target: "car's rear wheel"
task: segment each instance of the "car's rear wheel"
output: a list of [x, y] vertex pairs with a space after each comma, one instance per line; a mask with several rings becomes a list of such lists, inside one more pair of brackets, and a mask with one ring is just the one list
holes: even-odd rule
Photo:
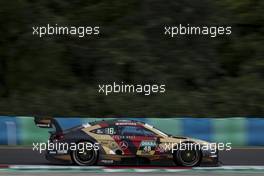
[[199, 165], [201, 160], [202, 155], [200, 150], [195, 149], [194, 147], [190, 147], [192, 143], [184, 143], [185, 147], [183, 151], [181, 148], [177, 150], [176, 154], [174, 154], [174, 162], [178, 165], [182, 166], [186, 166], [191, 167]]
[[[82, 148], [77, 148], [76, 150], [72, 151], [72, 160], [78, 165], [82, 166], [93, 165], [97, 163], [98, 155], [98, 150], [90, 149], [86, 149], [86, 147]], [[77, 143], [77, 146], [85, 146], [86, 143], [91, 143], [88, 141], [83, 141], [85, 142], [81, 142]], [[78, 145], [81, 144], [83, 145]]]

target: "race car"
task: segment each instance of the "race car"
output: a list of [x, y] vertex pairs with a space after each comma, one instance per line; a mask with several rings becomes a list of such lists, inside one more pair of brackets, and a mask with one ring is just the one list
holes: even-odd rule
[[133, 120], [105, 120], [92, 122], [76, 126], [69, 129], [63, 130], [57, 120], [53, 118], [49, 119], [37, 119], [36, 124], [40, 127], [46, 127], [55, 129], [49, 133], [51, 133], [49, 141], [53, 147], [46, 150], [46, 159], [55, 163], [65, 163], [76, 164], [82, 166], [100, 165], [133, 163], [138, 164], [150, 164], [155, 161], [170, 161], [178, 166], [186, 166], [190, 167], [203, 165], [212, 165], [214, 166], [218, 164], [218, 151], [208, 142], [187, 137], [175, 136], [170, 135], [144, 122]]

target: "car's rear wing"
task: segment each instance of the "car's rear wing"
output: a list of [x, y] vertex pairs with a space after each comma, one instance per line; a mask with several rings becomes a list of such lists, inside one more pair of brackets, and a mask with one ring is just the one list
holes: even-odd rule
[[56, 130], [56, 132], [62, 132], [62, 129], [59, 124], [57, 120], [55, 119], [57, 118], [51, 117], [36, 117], [35, 116], [34, 121], [36, 125], [37, 126], [41, 128], [55, 128]]

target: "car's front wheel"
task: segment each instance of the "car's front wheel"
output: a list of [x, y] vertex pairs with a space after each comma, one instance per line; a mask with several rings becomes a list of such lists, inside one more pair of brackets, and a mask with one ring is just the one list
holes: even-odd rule
[[[92, 149], [88, 149], [85, 147], [80, 148], [78, 147], [76, 150], [72, 151], [72, 160], [78, 165], [83, 166], [92, 165], [96, 164], [98, 157], [98, 150]], [[91, 143], [87, 141], [83, 142], [81, 142], [77, 143], [77, 146], [81, 146], [85, 146], [86, 143]]]
[[200, 164], [201, 158], [202, 156], [201, 151], [191, 147], [187, 147], [194, 143], [185, 143], [185, 149], [178, 149], [178, 150], [174, 155], [174, 161], [177, 165], [181, 166], [185, 166], [190, 167], [196, 166]]

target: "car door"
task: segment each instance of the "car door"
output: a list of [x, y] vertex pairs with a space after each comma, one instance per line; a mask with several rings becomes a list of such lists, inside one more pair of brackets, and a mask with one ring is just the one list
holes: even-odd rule
[[95, 134], [93, 135], [92, 135], [99, 143], [103, 149], [106, 154], [115, 154], [115, 151], [119, 148], [117, 143], [115, 141], [116, 131], [115, 126], [109, 126], [107, 127], [97, 128], [97, 129], [90, 131]]
[[141, 131], [140, 134], [141, 132], [140, 138], [139, 136], [138, 141], [139, 145], [137, 149], [137, 153], [135, 153], [139, 156], [154, 155], [157, 145], [157, 139], [158, 139], [156, 134], [151, 131], [147, 129], [142, 126], [139, 130]]
[[157, 138], [154, 133], [148, 130], [141, 126], [131, 125], [125, 125], [123, 126], [119, 126], [118, 129], [118, 133], [120, 140], [118, 143], [120, 148], [121, 148], [125, 155], [152, 155], [154, 154], [157, 141]]

